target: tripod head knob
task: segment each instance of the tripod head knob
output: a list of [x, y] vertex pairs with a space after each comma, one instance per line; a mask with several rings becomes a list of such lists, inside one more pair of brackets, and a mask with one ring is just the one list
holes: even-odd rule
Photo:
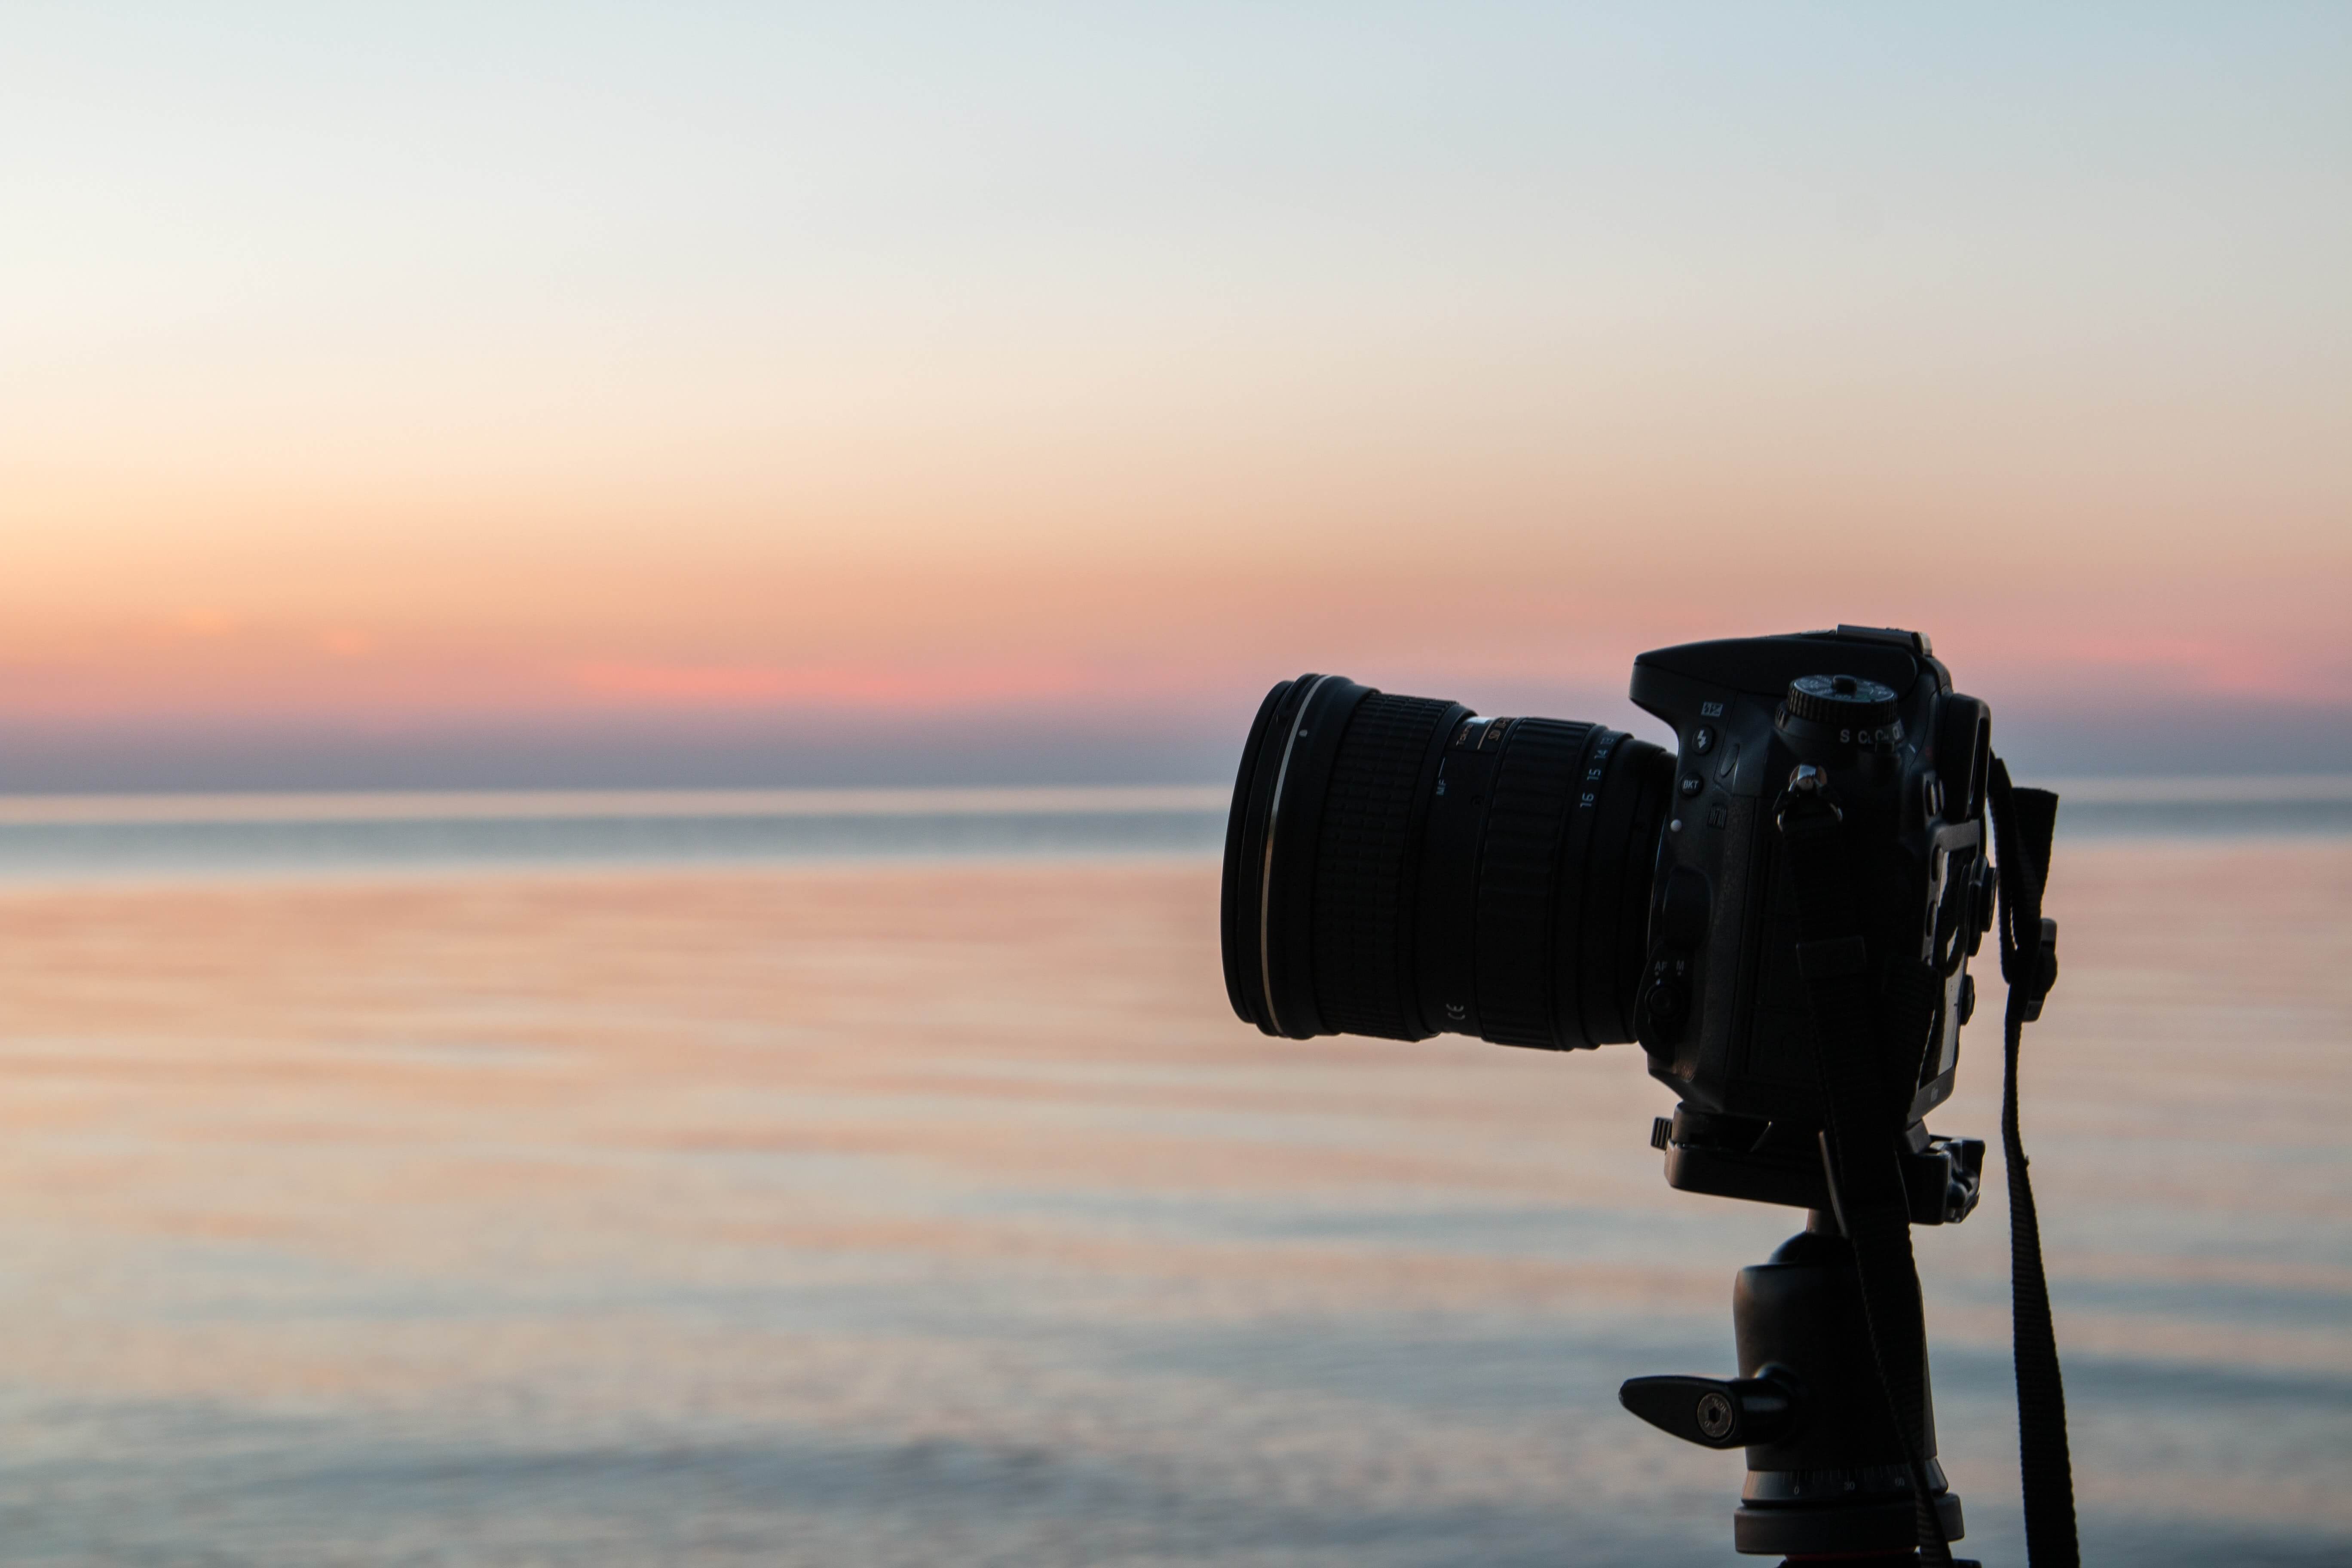
[[1620, 1402], [1631, 1412], [1669, 1434], [1702, 1447], [1725, 1449], [1776, 1441], [1795, 1430], [1802, 1416], [1802, 1389], [1784, 1368], [1767, 1365], [1757, 1378], [1727, 1380], [1674, 1375], [1634, 1378], [1621, 1384]]

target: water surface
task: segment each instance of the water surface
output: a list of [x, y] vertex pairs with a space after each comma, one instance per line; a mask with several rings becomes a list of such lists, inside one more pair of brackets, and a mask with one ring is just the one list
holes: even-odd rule
[[[1195, 850], [1023, 858], [1000, 843], [986, 855], [464, 862], [244, 873], [188, 860], [17, 876], [0, 900], [0, 1519], [10, 1563], [1722, 1564], [1739, 1462], [1679, 1446], [1616, 1410], [1615, 1383], [1637, 1372], [1729, 1370], [1729, 1279], [1793, 1227], [1792, 1214], [1669, 1192], [1645, 1136], [1669, 1100], [1629, 1047], [1564, 1058], [1463, 1041], [1275, 1043], [1232, 1021], [1215, 967], [1213, 862]], [[2090, 1563], [2317, 1564], [2352, 1560], [2352, 844], [2337, 837], [2070, 840], [2051, 895], [2065, 933], [2063, 985], [2029, 1045], [2028, 1117], [2064, 1350]], [[1986, 1560], [2019, 1563], [1999, 1179], [1969, 1225], [1922, 1235], [1944, 1454]], [[1976, 1029], [1941, 1130], [1996, 1133], [1998, 1036]]]

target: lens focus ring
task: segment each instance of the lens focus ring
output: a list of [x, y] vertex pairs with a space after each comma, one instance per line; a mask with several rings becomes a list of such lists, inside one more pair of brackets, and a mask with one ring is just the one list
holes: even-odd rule
[[1411, 833], [1431, 744], [1454, 705], [1442, 700], [1374, 694], [1359, 706], [1340, 743], [1326, 800], [1317, 870], [1314, 909], [1314, 973], [1317, 1007], [1326, 1026], [1338, 1032], [1411, 1039], [1425, 1036], [1408, 1008], [1412, 963], [1403, 942], [1410, 908]]
[[1477, 1008], [1483, 1035], [1500, 1044], [1561, 1048], [1550, 989], [1553, 970], [1553, 911], [1557, 898], [1561, 835], [1573, 802], [1579, 767], [1594, 726], [1541, 719], [1522, 719], [1513, 724], [1497, 765], [1479, 868], [1477, 903]]

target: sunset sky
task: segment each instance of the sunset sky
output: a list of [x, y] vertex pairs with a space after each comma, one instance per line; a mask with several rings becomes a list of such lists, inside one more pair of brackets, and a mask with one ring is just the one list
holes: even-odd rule
[[0, 29], [0, 788], [1210, 779], [1227, 768], [1263, 688], [1309, 667], [1486, 707], [1618, 718], [1630, 657], [1660, 642], [1852, 621], [1923, 626], [2025, 760], [2062, 771], [2260, 772], [2352, 765], [2352, 7], [1590, 9], [1561, 6], [520, 5], [13, 5]]

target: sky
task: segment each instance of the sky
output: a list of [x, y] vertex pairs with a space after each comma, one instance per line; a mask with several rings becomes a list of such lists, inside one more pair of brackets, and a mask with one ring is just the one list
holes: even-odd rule
[[1227, 773], [1264, 688], [1307, 668], [1506, 710], [1637, 722], [1622, 696], [1632, 656], [1667, 642], [1851, 622], [1922, 626], [2022, 764], [2073, 773], [2352, 769], [2352, 9], [2337, 6], [2083, 7], [518, 5], [460, 6], [12, 5], [0, 23], [0, 789], [1211, 780]]

